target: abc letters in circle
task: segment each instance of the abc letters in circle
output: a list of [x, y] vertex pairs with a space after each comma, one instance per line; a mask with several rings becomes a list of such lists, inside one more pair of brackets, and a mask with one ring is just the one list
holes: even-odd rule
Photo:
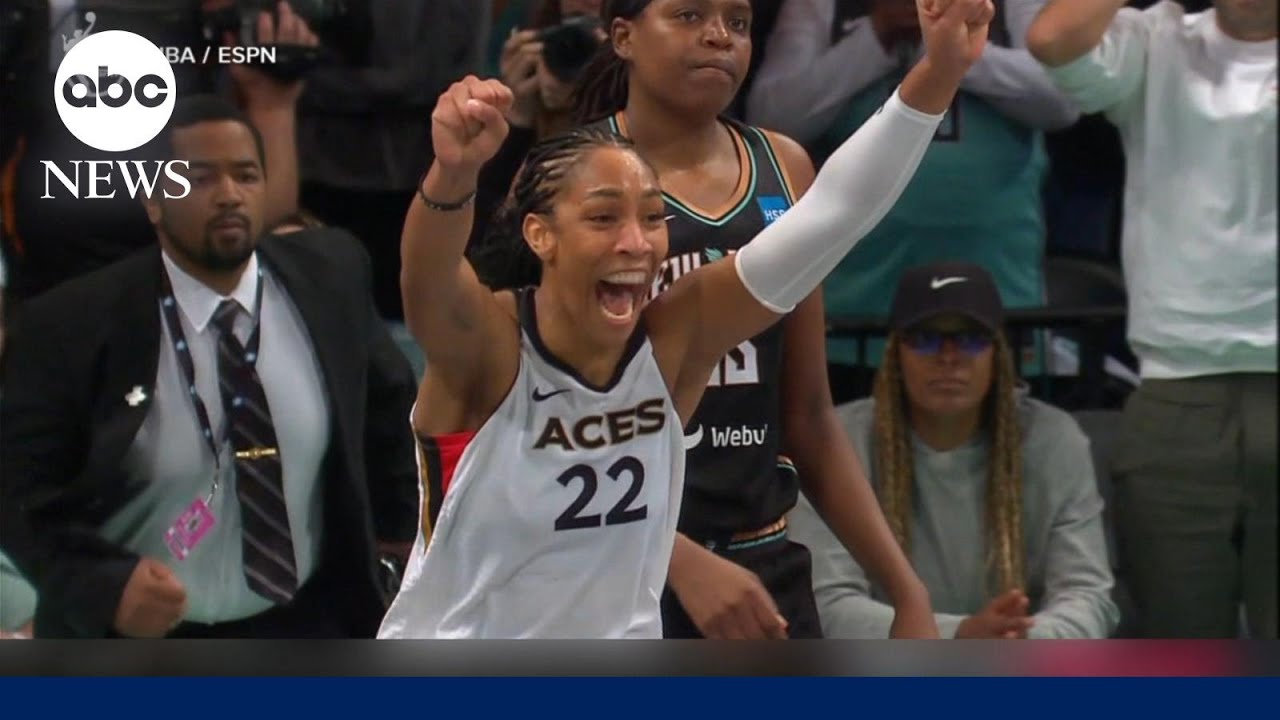
[[134, 149], [152, 140], [166, 125], [173, 111], [176, 89], [174, 74], [163, 52], [147, 39], [131, 32], [114, 30], [89, 35], [78, 42], [63, 59], [56, 74], [53, 90], [55, 105], [65, 126], [80, 141], [96, 149], [109, 152], [121, 152]]

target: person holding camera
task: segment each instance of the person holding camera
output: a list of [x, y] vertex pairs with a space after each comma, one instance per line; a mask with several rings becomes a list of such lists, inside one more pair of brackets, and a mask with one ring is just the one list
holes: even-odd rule
[[571, 125], [570, 111], [574, 83], [581, 70], [605, 37], [596, 14], [565, 15], [562, 6], [581, 4], [563, 0], [548, 0], [544, 5], [533, 28], [514, 32], [504, 46], [500, 65], [503, 83], [514, 92], [514, 102], [507, 114], [508, 123], [514, 129], [532, 129], [537, 139], [568, 129]]
[[514, 101], [505, 114], [510, 131], [497, 154], [482, 170], [476, 198], [476, 219], [471, 236], [471, 247], [479, 246], [489, 228], [489, 222], [505, 197], [527, 153], [540, 140], [572, 128], [571, 103], [575, 82], [605, 37], [600, 18], [601, 0], [543, 0], [535, 7], [529, 28], [514, 29], [503, 46], [499, 65], [502, 83], [513, 91]]

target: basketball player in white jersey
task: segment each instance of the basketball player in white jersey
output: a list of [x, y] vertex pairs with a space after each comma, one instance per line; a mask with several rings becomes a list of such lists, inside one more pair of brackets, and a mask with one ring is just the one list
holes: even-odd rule
[[683, 478], [683, 432], [720, 357], [794, 308], [894, 203], [919, 162], [969, 66], [981, 55], [993, 10], [989, 0], [919, 0], [927, 54], [878, 113], [833, 155], [802, 200], [732, 257], [702, 266], [652, 301], [647, 294], [667, 250], [666, 211], [656, 175], [623, 138], [586, 129], [545, 141], [531, 152], [513, 190], [512, 260], [527, 252], [536, 258], [541, 282], [532, 290], [494, 292], [482, 285], [463, 254], [473, 221], [470, 206], [481, 166], [495, 154], [508, 131], [503, 115], [513, 96], [499, 82], [465, 78], [442, 96], [431, 118], [435, 159], [407, 216], [402, 242], [405, 316], [428, 361], [412, 421], [421, 444], [423, 524], [400, 589], [378, 633], [383, 638], [662, 638], [660, 603], [676, 529]]

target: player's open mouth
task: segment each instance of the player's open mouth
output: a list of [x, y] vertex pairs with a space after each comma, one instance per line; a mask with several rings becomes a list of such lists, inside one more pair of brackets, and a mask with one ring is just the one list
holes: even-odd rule
[[614, 324], [630, 324], [643, 306], [648, 286], [648, 275], [642, 271], [625, 271], [610, 274], [596, 284], [596, 296], [606, 320]]

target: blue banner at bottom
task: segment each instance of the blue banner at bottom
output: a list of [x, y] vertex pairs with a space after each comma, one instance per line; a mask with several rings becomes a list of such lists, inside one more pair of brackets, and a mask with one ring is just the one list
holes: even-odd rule
[[815, 712], [830, 715], [949, 718], [973, 715], [1011, 715], [1078, 720], [1112, 717], [1210, 718], [1224, 714], [1272, 714], [1280, 683], [1274, 678], [1159, 679], [933, 678], [754, 678], [1, 678], [0, 703], [4, 717], [18, 719], [70, 715], [85, 717], [120, 711], [130, 717], [162, 715], [187, 720], [303, 717], [376, 718], [453, 718], [567, 716], [664, 720], [674, 717], [788, 717]]

